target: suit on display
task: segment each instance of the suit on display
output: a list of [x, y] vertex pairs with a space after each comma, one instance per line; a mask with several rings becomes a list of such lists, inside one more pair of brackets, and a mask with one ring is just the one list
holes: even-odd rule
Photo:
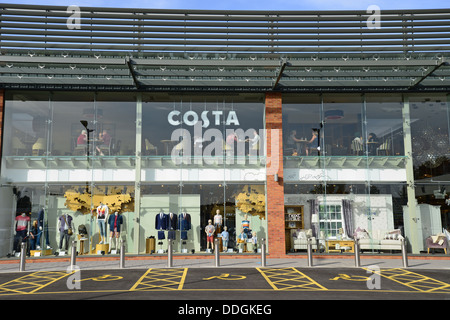
[[168, 234], [168, 239], [172, 240], [176, 240], [176, 232], [175, 232], [178, 228], [178, 222], [177, 215], [171, 212], [167, 215]]
[[168, 215], [161, 211], [161, 212], [156, 215], [155, 220], [155, 228], [158, 232], [158, 240], [162, 240], [166, 238], [165, 237], [164, 231], [168, 229]]
[[181, 232], [181, 240], [188, 240], [187, 233], [191, 228], [191, 217], [189, 213], [183, 212], [184, 213], [180, 213], [178, 217], [179, 225], [179, 229]]

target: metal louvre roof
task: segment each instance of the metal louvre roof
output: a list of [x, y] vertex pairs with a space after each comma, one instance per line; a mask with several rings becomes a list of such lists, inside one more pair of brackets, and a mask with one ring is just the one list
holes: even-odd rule
[[0, 4], [0, 84], [6, 88], [124, 90], [265, 91], [314, 91], [329, 90], [338, 91], [449, 90], [450, 70], [447, 62], [450, 55], [450, 9], [422, 10], [382, 10], [379, 19], [379, 29], [370, 23], [375, 16], [364, 11], [227, 11], [99, 8], [81, 7], [79, 12], [70, 7], [10, 4]]

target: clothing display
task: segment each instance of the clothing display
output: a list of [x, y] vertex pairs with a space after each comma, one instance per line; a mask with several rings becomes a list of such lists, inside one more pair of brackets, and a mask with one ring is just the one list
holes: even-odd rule
[[30, 218], [27, 214], [23, 213], [22, 214], [16, 217], [15, 220], [15, 228], [14, 226], [15, 234], [13, 248], [14, 251], [20, 252], [20, 243], [25, 242], [26, 240], [27, 235], [30, 228], [30, 223], [31, 219]]
[[244, 219], [241, 223], [241, 228], [243, 229], [243, 233], [245, 233], [247, 239], [252, 237], [250, 226], [250, 222], [251, 221], [247, 220], [247, 216], [246, 215]]
[[36, 239], [36, 244], [39, 249], [41, 242], [41, 237], [44, 232], [45, 235], [45, 240], [47, 249], [50, 248], [49, 234], [48, 229], [48, 225], [47, 221], [44, 223], [45, 212], [43, 208], [39, 211], [38, 216], [37, 225], [38, 231]]
[[110, 215], [108, 221], [110, 232], [119, 233], [120, 233], [121, 229], [121, 225], [123, 224], [123, 219], [122, 215], [121, 215], [116, 212], [114, 215]]
[[176, 240], [176, 232], [175, 232], [178, 228], [178, 220], [177, 215], [171, 212], [167, 215], [168, 235], [168, 239], [172, 240]]
[[16, 231], [27, 231], [31, 220], [29, 216], [24, 213], [23, 213], [15, 218], [16, 224]]
[[179, 214], [178, 219], [179, 226], [178, 227], [181, 232], [180, 233], [181, 240], [187, 240], [188, 238], [188, 232], [191, 228], [191, 217], [189, 213], [184, 212]]
[[65, 241], [65, 249], [67, 252], [69, 243], [70, 238], [69, 229], [73, 228], [72, 221], [73, 220], [72, 216], [68, 215], [69, 214], [64, 214], [58, 218], [58, 224], [59, 228], [58, 228], [60, 235], [59, 248], [61, 251], [62, 247], [63, 241]]
[[100, 203], [100, 204], [97, 208], [97, 219], [106, 219], [108, 217], [109, 213], [109, 208], [106, 204]]
[[165, 212], [161, 212], [157, 214], [155, 218], [155, 229], [158, 230], [167, 230], [168, 228], [167, 214], [163, 213]]
[[217, 213], [214, 217], [214, 226], [217, 228], [222, 226], [223, 222], [223, 220], [222, 215], [221, 215]]
[[100, 203], [100, 204], [97, 208], [97, 220], [99, 228], [100, 237], [101, 239], [100, 244], [103, 244], [104, 240], [105, 238], [106, 240], [106, 232], [107, 234], [106, 227], [106, 219], [108, 218], [109, 212], [109, 208], [106, 204]]
[[215, 227], [211, 224], [209, 224], [205, 227], [205, 231], [207, 235], [207, 243], [213, 243], [214, 234], [215, 230]]
[[161, 212], [156, 215], [155, 220], [155, 229], [158, 230], [158, 240], [164, 240], [165, 238], [165, 236], [164, 231], [168, 229], [168, 215], [161, 211]]
[[228, 233], [227, 228], [225, 225], [224, 230], [224, 232], [223, 230], [221, 234], [222, 240], [223, 250], [226, 251], [228, 247], [229, 237], [229, 231]]

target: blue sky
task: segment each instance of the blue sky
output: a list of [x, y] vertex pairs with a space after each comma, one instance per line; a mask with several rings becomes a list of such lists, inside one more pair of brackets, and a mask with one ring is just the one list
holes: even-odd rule
[[72, 5], [98, 7], [115, 7], [173, 9], [204, 9], [227, 10], [366, 10], [370, 4], [379, 6], [381, 10], [394, 9], [423, 9], [450, 8], [450, 3], [446, 0], [207, 0], [129, 0], [125, 1], [121, 0], [45, 0], [1, 1], [3, 3], [19, 3], [49, 5], [58, 5], [67, 6]]

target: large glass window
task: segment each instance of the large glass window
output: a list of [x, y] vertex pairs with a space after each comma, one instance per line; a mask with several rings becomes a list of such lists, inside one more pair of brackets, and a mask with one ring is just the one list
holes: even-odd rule
[[143, 156], [150, 156], [158, 155], [163, 156], [181, 155], [196, 159], [202, 158], [206, 161], [212, 156], [218, 156], [227, 155], [232, 156], [235, 160], [247, 156], [257, 156], [262, 154], [264, 127], [264, 107], [261, 95], [248, 95], [228, 97], [206, 96], [149, 94], [143, 94], [143, 127], [142, 131], [143, 141]]
[[363, 141], [362, 133], [363, 125], [363, 100], [361, 95], [335, 94], [327, 94], [323, 96], [323, 126], [321, 129], [323, 139], [322, 154], [327, 156], [358, 155], [358, 150], [352, 147], [352, 142], [356, 136]]
[[[267, 231], [265, 210], [264, 161], [250, 162], [251, 157], [261, 159], [264, 155], [264, 111], [263, 96], [250, 94], [225, 97], [157, 94], [145, 95], [142, 105], [140, 95], [121, 93], [69, 92], [37, 93], [12, 91], [6, 96], [2, 178], [9, 183], [1, 188], [3, 214], [11, 217], [5, 220], [5, 228], [12, 228], [16, 217], [23, 213], [31, 218], [30, 223], [37, 219], [42, 208], [45, 214], [45, 236], [49, 242], [40, 241], [42, 247], [51, 246], [51, 254], [64, 252], [67, 243], [77, 239], [78, 251], [83, 254], [101, 254], [117, 248], [119, 243], [110, 227], [116, 228], [125, 243], [127, 253], [148, 253], [166, 249], [170, 229], [164, 229], [164, 239], [160, 239], [161, 231], [156, 225], [156, 216], [161, 212], [179, 217], [190, 214], [189, 225], [174, 224], [169, 236], [174, 238], [174, 249], [178, 252], [204, 251], [208, 246], [205, 229], [210, 219], [216, 222], [220, 213], [222, 224], [216, 226], [216, 237], [220, 237], [226, 226], [229, 237], [225, 249], [235, 251], [242, 226], [246, 231], [247, 241], [242, 249], [252, 251], [254, 247], [250, 239], [265, 237]], [[191, 151], [193, 156], [231, 157], [232, 162], [201, 162], [193, 166], [171, 162], [171, 156], [177, 146], [175, 155], [184, 156]], [[64, 218], [70, 220], [75, 233], [70, 237], [64, 236], [61, 250], [59, 229]], [[5, 242], [2, 254], [9, 253], [13, 245]], [[198, 120], [204, 123], [198, 136], [195, 125]], [[177, 128], [184, 130], [183, 135], [172, 137]], [[226, 137], [231, 134], [233, 138], [227, 143]], [[207, 171], [200, 171], [205, 163]], [[41, 147], [34, 148], [38, 141]]]
[[[448, 97], [440, 94], [426, 95], [409, 95], [412, 151], [414, 168], [415, 192], [417, 201], [416, 212], [419, 223], [415, 224], [411, 223], [411, 226], [422, 241], [415, 250], [427, 252], [430, 244], [429, 237], [450, 231], [450, 203], [449, 199], [450, 189], [450, 120], [449, 116], [450, 112]], [[443, 249], [436, 246], [432, 250], [442, 253]]]
[[[403, 212], [406, 204], [406, 176], [404, 142], [404, 121], [403, 97], [399, 94], [327, 94], [320, 95], [288, 96], [283, 101], [283, 119], [291, 127], [291, 122], [297, 122], [297, 132], [301, 123], [307, 123], [310, 128], [316, 128], [304, 144], [288, 135], [292, 132], [283, 124], [284, 143], [285, 211], [287, 219], [301, 217], [302, 221], [286, 221], [286, 251], [306, 249], [306, 238], [313, 237], [317, 244], [319, 250], [327, 251], [338, 243], [352, 253], [353, 248], [348, 249], [350, 240], [363, 231], [367, 240], [362, 240], [364, 250], [400, 250], [400, 242], [398, 235], [405, 236]], [[392, 246], [380, 244], [390, 232], [396, 235], [396, 241]], [[318, 141], [319, 148], [292, 153], [290, 149], [299, 150], [303, 146], [314, 147], [311, 140]], [[302, 103], [306, 100], [316, 99], [314, 104]], [[317, 136], [317, 140], [309, 138]]]
[[367, 145], [367, 150], [369, 155], [378, 156], [404, 156], [403, 120], [402, 113], [403, 103], [401, 95], [375, 94], [365, 94], [367, 112], [366, 113], [367, 123], [366, 129], [364, 133], [365, 138], [364, 140]]
[[6, 94], [5, 103], [4, 124], [3, 133], [4, 137], [3, 142], [3, 156], [39, 156], [46, 155], [50, 144], [49, 125], [51, 117], [50, 96], [49, 92], [33, 92], [14, 92]]
[[[304, 156], [310, 154], [308, 148], [310, 144], [309, 143], [313, 137], [313, 129], [317, 130], [320, 129], [321, 117], [321, 97], [318, 95], [304, 95], [300, 96], [283, 96], [283, 152], [284, 156]], [[315, 155], [317, 155], [317, 150], [315, 150]], [[314, 143], [319, 142], [317, 139]]]

